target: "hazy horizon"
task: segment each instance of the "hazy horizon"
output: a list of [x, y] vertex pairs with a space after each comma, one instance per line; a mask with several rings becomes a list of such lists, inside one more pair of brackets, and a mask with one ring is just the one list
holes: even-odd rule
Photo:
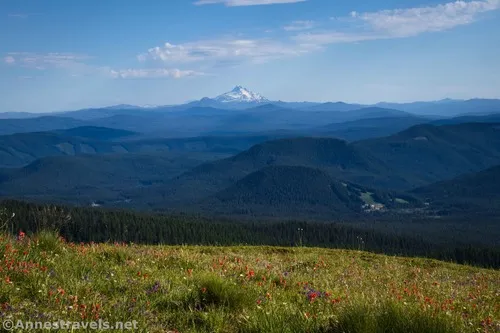
[[206, 97], [213, 97], [229, 90], [235, 85], [242, 85], [272, 100], [325, 102], [338, 101], [349, 103], [374, 104], [381, 101], [395, 102], [432, 101], [445, 99], [500, 98], [500, 37], [496, 32], [500, 30], [500, 0], [451, 1], [447, 0], [409, 0], [403, 4], [393, 0], [367, 1], [289, 0], [221, 0], [215, 1], [175, 0], [148, 4], [90, 0], [85, 2], [49, 1], [23, 1], [5, 0], [0, 9], [0, 28], [9, 32], [0, 36], [0, 88], [4, 94], [0, 104], [0, 112], [40, 112], [63, 111], [122, 104], [141, 105], [174, 105]]

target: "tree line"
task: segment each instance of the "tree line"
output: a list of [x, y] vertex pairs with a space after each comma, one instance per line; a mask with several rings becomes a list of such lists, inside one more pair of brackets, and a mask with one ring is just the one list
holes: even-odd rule
[[500, 269], [500, 249], [493, 247], [483, 247], [458, 244], [437, 244], [418, 236], [398, 235], [367, 228], [355, 227], [340, 223], [332, 223], [289, 221], [245, 221], [221, 218], [215, 218], [186, 214], [173, 215], [144, 213], [127, 210], [112, 210], [100, 208], [46, 205], [10, 200], [0, 202], [0, 225], [4, 230], [15, 234], [22, 231], [28, 234], [47, 229], [58, 231], [62, 237], [73, 242], [130, 242], [144, 244], [193, 245], [216, 245], [220, 246], [241, 245], [299, 246], [352, 249], [392, 255], [429, 257], [464, 264], [469, 264]]

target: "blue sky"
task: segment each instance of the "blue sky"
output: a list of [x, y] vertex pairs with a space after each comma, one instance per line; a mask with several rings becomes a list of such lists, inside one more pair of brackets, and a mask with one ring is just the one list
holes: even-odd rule
[[117, 104], [154, 105], [176, 104], [206, 96], [212, 97], [229, 90], [236, 85], [242, 85], [271, 99], [291, 101], [333, 101], [360, 102], [433, 100], [445, 98], [500, 98], [500, 0], [485, 0], [448, 2], [433, 0], [301, 0], [170, 0], [166, 1], [110, 0], [61, 1], [57, 0], [3, 0], [0, 9], [0, 92], [0, 112], [9, 111], [47, 112]]

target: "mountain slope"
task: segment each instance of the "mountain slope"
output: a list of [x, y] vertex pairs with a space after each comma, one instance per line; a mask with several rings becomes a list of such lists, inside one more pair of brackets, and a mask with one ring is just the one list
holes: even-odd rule
[[482, 123], [500, 123], [500, 113], [493, 113], [495, 114], [483, 115], [472, 115], [462, 116], [451, 118], [442, 119], [433, 121], [432, 124], [437, 125], [448, 125], [466, 123], [471, 123], [475, 122]]
[[[242, 151], [258, 143], [280, 137], [279, 133], [275, 135], [240, 136], [236, 137], [232, 136], [181, 138], [171, 138], [147, 139], [124, 141], [108, 141], [117, 137], [130, 139], [128, 131], [90, 127], [47, 132], [29, 133], [23, 133], [4, 136], [0, 136], [0, 167], [20, 167], [32, 162], [37, 159], [49, 156], [67, 156], [87, 154], [126, 153], [143, 153], [165, 151], [192, 152], [208, 152], [234, 154]], [[99, 137], [104, 140], [94, 140]]]
[[327, 138], [297, 138], [276, 140], [257, 145], [233, 157], [201, 165], [171, 180], [164, 185], [128, 194], [138, 200], [145, 200], [152, 206], [166, 207], [184, 202], [195, 202], [229, 187], [246, 176], [268, 166], [300, 166], [317, 168], [325, 172], [331, 177], [373, 188], [380, 188], [396, 190], [407, 190], [459, 175], [466, 172], [477, 171], [500, 163], [500, 126], [495, 124], [464, 124], [449, 126], [418, 125], [390, 137], [360, 141], [350, 144], [340, 140]]
[[56, 132], [36, 132], [34, 133], [22, 133], [4, 136], [0, 136], [0, 167], [17, 167], [25, 165], [39, 158], [47, 156], [73, 155], [88, 154], [111, 153], [124, 150], [120, 144], [90, 140], [84, 138], [67, 136]]
[[335, 180], [325, 172], [318, 169], [298, 166], [268, 166], [243, 178], [230, 187], [219, 192], [203, 204], [209, 206], [212, 212], [218, 213], [290, 217], [305, 216], [310, 218], [320, 216], [335, 218], [349, 214], [362, 213], [364, 204], [380, 204], [379, 209], [389, 206], [394, 206], [394, 198], [387, 194], [378, 195], [376, 191], [367, 189], [361, 186]]
[[405, 178], [408, 182], [416, 187], [457, 176], [463, 173], [478, 171], [500, 163], [500, 124], [478, 123], [468, 123], [464, 124], [446, 126], [418, 125], [394, 135], [387, 137], [361, 141], [353, 143], [354, 147], [373, 155], [390, 166], [393, 171]]
[[259, 144], [233, 157], [201, 165], [173, 179], [163, 186], [129, 194], [138, 200], [149, 200], [149, 204], [162, 206], [182, 202], [193, 202], [214, 194], [232, 185], [242, 178], [267, 166], [300, 166], [317, 168], [327, 172], [330, 176], [351, 181], [355, 183], [370, 184], [390, 183], [389, 178], [394, 182], [404, 182], [404, 180], [393, 178], [385, 165], [368, 154], [362, 153], [352, 146], [341, 140], [329, 138], [303, 138], [281, 139]]
[[5, 135], [17, 133], [23, 133], [41, 131], [48, 131], [60, 129], [67, 129], [86, 125], [83, 121], [67, 117], [49, 116], [42, 116], [42, 117], [19, 119], [0, 119], [0, 135]]
[[93, 126], [82, 126], [80, 127], [72, 128], [64, 130], [57, 130], [52, 132], [65, 136], [76, 137], [93, 140], [110, 141], [120, 139], [127, 138], [138, 135], [140, 133], [118, 129], [109, 128]]
[[167, 179], [171, 178], [206, 161], [224, 157], [224, 154], [202, 153], [192, 153], [186, 154], [178, 153], [165, 152], [156, 154], [117, 154], [46, 157], [34, 162], [25, 167], [16, 169], [0, 169], [0, 196], [9, 197], [38, 199], [46, 201], [55, 200], [61, 202], [67, 202], [85, 204], [97, 200], [115, 201], [120, 200], [122, 191], [150, 185], [156, 183], [162, 183]]
[[215, 102], [226, 103], [264, 103], [269, 102], [269, 100], [257, 93], [255, 93], [241, 86], [237, 86], [229, 92], [227, 92], [214, 98]]
[[433, 206], [444, 207], [454, 210], [468, 210], [479, 214], [491, 211], [500, 212], [500, 166], [496, 166], [483, 171], [462, 175], [450, 180], [443, 181], [413, 190], [412, 193], [430, 201]]
[[368, 118], [339, 123], [333, 123], [308, 130], [311, 134], [316, 136], [320, 135], [339, 138], [345, 140], [354, 141], [389, 136], [416, 125], [426, 123], [430, 121], [427, 117], [406, 116], [398, 116], [374, 118]]
[[422, 115], [456, 116], [466, 114], [485, 114], [489, 113], [500, 112], [500, 100], [496, 99], [481, 99], [459, 100], [451, 100], [447, 99], [442, 101], [424, 102], [402, 103], [378, 103], [377, 106], [397, 109], [420, 115]]
[[363, 105], [357, 104], [350, 104], [342, 102], [328, 102], [316, 105], [315, 105], [305, 108], [305, 110], [310, 111], [318, 111], [343, 112], [355, 110], [362, 108], [363, 108]]

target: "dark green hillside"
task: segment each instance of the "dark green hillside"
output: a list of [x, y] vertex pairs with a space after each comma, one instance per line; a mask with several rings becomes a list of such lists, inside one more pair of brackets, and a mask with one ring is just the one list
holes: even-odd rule
[[[116, 155], [93, 159], [88, 156], [77, 159], [44, 159], [21, 170], [4, 171], [0, 188], [1, 194], [17, 197], [32, 197], [48, 195], [73, 202], [81, 196], [119, 200], [125, 198], [130, 199], [134, 207], [163, 210], [177, 208], [196, 208], [195, 204], [233, 186], [249, 175], [267, 167], [301, 167], [319, 169], [325, 175], [341, 182], [356, 184], [364, 188], [398, 191], [407, 190], [451, 178], [467, 172], [482, 170], [500, 163], [500, 125], [473, 123], [447, 126], [419, 125], [389, 137], [349, 143], [334, 138], [310, 138], [304, 137], [274, 140], [260, 143], [237, 155], [228, 158], [227, 152], [232, 153], [240, 147], [248, 146], [273, 137], [269, 136], [247, 137], [237, 136], [172, 139], [158, 139], [116, 142], [96, 141], [81, 142], [80, 138], [60, 138], [75, 140], [75, 145], [94, 148], [93, 154], [114, 148], [132, 155]], [[317, 184], [307, 172], [297, 185], [307, 192], [318, 191], [306, 185]], [[45, 153], [42, 139], [37, 141], [32, 138], [29, 144], [24, 144], [24, 148], [34, 152], [40, 143], [39, 152]], [[68, 146], [55, 143], [48, 148], [58, 147], [60, 154], [71, 155], [66, 150]], [[133, 153], [165, 152], [169, 154], [153, 155], [153, 160]], [[274, 186], [287, 187], [286, 177]], [[10, 141], [23, 134], [1, 138]], [[197, 152], [211, 152], [200, 159]], [[190, 152], [185, 155], [170, 155], [175, 152]], [[213, 161], [215, 154], [226, 159]], [[224, 204], [220, 210], [235, 209]], [[54, 138], [45, 133], [37, 138]], [[5, 157], [13, 153], [2, 148]], [[318, 187], [319, 194], [324, 190]]]
[[500, 213], [500, 166], [496, 166], [477, 173], [465, 174], [450, 180], [440, 182], [416, 189], [412, 193], [430, 201], [433, 206], [442, 207], [456, 211], [460, 211], [465, 210], [482, 214], [488, 212], [495, 212]]
[[477, 171], [500, 163], [500, 131], [497, 124], [463, 124], [448, 126], [419, 125], [389, 137], [361, 141], [350, 144], [337, 139], [327, 138], [297, 138], [276, 140], [257, 145], [231, 158], [200, 165], [163, 185], [126, 193], [149, 207], [165, 207], [174, 206], [181, 202], [194, 202], [214, 194], [232, 185], [242, 178], [267, 166], [300, 166], [317, 168], [326, 172], [331, 177], [373, 188], [397, 190], [407, 190], [456, 176], [466, 172]]
[[[258, 143], [279, 137], [278, 135], [241, 136], [233, 137], [229, 136], [182, 138], [167, 138], [128, 140], [134, 137], [132, 132], [107, 128], [91, 127], [81, 127], [72, 129], [46, 132], [23, 133], [0, 136], [0, 167], [19, 167], [24, 166], [39, 158], [50, 156], [59, 156], [89, 154], [118, 153], [145, 153], [167, 151], [190, 152], [208, 152], [234, 154], [246, 149]], [[128, 141], [109, 141], [118, 138], [127, 138]]]
[[500, 163], [500, 124], [478, 123], [467, 123], [456, 125], [443, 126], [425, 125], [418, 125], [394, 135], [388, 137], [361, 141], [353, 143], [354, 147], [376, 156], [379, 160], [383, 161], [415, 187], [454, 177], [463, 173], [478, 171]]
[[54, 200], [60, 202], [87, 204], [95, 200], [103, 200], [108, 203], [123, 199], [120, 195], [122, 191], [163, 182], [205, 161], [226, 156], [212, 153], [191, 153], [187, 154], [166, 152], [155, 154], [126, 154], [63, 156], [42, 158], [25, 167], [17, 169], [0, 169], [0, 196], [32, 198], [47, 201]]
[[404, 180], [392, 177], [391, 173], [383, 163], [341, 140], [329, 138], [295, 138], [270, 141], [257, 145], [231, 158], [203, 164], [173, 179], [165, 185], [130, 192], [129, 195], [153, 207], [165, 207], [180, 202], [194, 202], [214, 194], [234, 184], [242, 178], [267, 166], [301, 166], [321, 169], [333, 177], [366, 185], [375, 184], [386, 184], [391, 182], [404, 182]]
[[[347, 214], [358, 213], [371, 210], [384, 210], [397, 206], [396, 198], [386, 193], [365, 188], [361, 186], [335, 180], [326, 173], [318, 169], [296, 166], [271, 166], [264, 168], [245, 177], [228, 188], [218, 193], [205, 204], [209, 204], [212, 210], [220, 213], [268, 216], [294, 217], [299, 216], [321, 216], [333, 218], [338, 218]], [[373, 207], [362, 207], [366, 205], [376, 205]], [[409, 203], [404, 206], [411, 207]]]
[[0, 136], [0, 167], [17, 167], [25, 165], [32, 162], [38, 158], [50, 156], [89, 154], [110, 153], [123, 151], [120, 145], [108, 142], [101, 142], [78, 137], [72, 137], [52, 132], [36, 132], [34, 133], [22, 133], [10, 135]]

